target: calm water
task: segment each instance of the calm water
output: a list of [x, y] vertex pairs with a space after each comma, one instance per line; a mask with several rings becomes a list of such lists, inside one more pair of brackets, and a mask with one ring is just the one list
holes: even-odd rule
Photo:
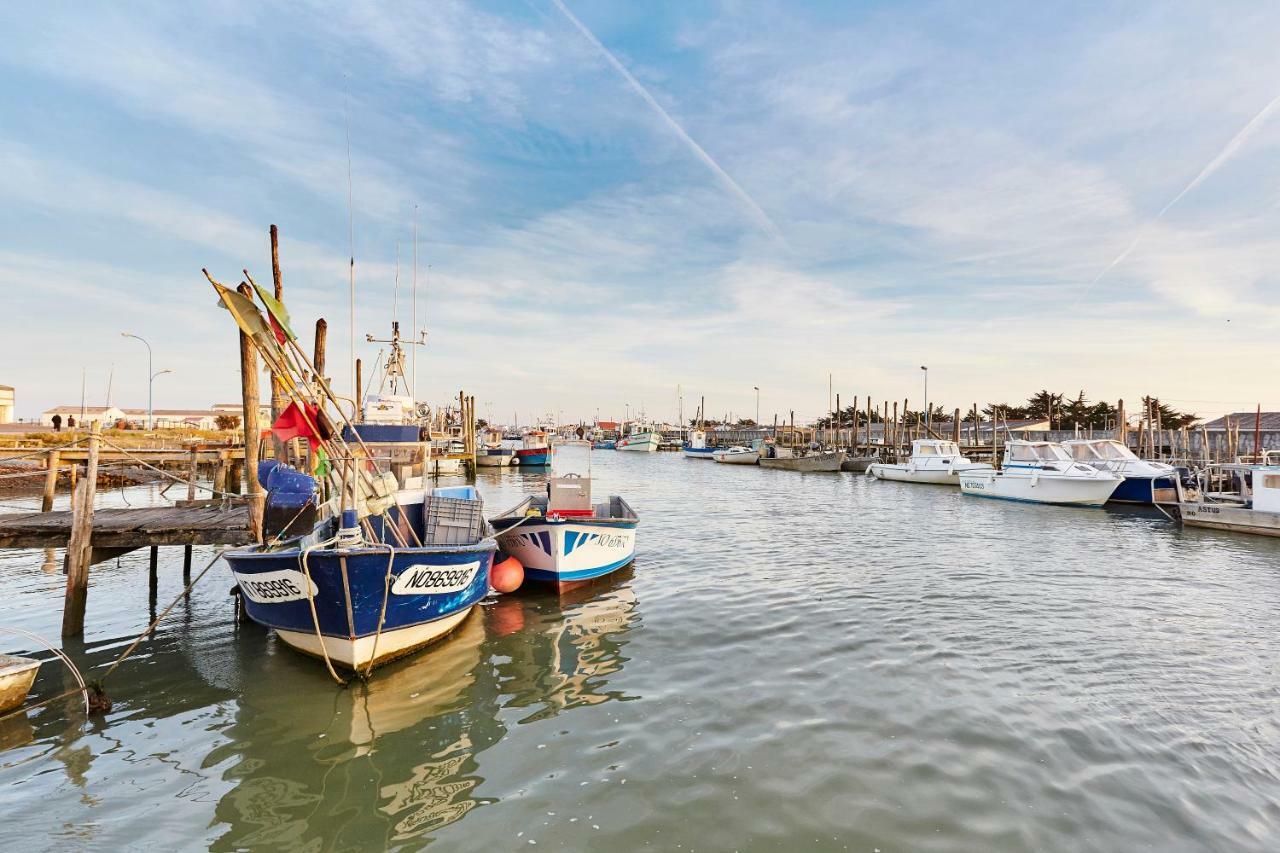
[[[593, 460], [597, 493], [623, 493], [643, 516], [636, 567], [614, 581], [561, 599], [543, 595], [489, 601], [446, 643], [348, 690], [333, 685], [321, 666], [233, 619], [229, 572], [220, 564], [107, 684], [116, 709], [86, 726], [63, 706], [38, 711], [0, 730], [0, 849], [403, 849], [742, 850], [1280, 850], [1280, 543], [1250, 537], [1186, 531], [1141, 513], [1035, 507], [962, 497], [957, 490], [722, 466], [678, 456], [600, 453]], [[71, 651], [90, 670], [105, 667], [150, 619], [145, 551], [93, 568], [87, 637]], [[41, 552], [0, 552], [0, 622], [57, 637], [63, 578]], [[542, 475], [482, 471], [481, 488], [495, 511], [545, 483]], [[181, 590], [180, 548], [162, 563], [159, 608]], [[50, 696], [65, 684], [57, 665], [45, 665], [35, 691]], [[585, 470], [586, 452], [573, 447], [558, 457], [567, 470]], [[152, 493], [138, 488], [105, 500], [146, 502]], [[3, 650], [31, 648], [29, 642], [5, 637]]]

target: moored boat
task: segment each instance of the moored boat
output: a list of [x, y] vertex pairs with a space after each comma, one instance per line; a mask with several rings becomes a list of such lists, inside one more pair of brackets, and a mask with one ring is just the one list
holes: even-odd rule
[[858, 473], [865, 473], [871, 464], [877, 462], [879, 457], [875, 455], [855, 456], [851, 456], [846, 453], [846, 457], [841, 466], [842, 471]]
[[867, 474], [877, 479], [940, 485], [959, 485], [961, 473], [992, 470], [993, 466], [986, 463], [975, 463], [963, 456], [957, 444], [953, 441], [934, 439], [914, 439], [912, 443], [912, 452], [908, 461], [903, 463], [872, 462], [865, 469]]
[[504, 445], [501, 432], [497, 430], [485, 430], [481, 445], [476, 451], [476, 464], [480, 467], [506, 467], [516, 464], [516, 448]]
[[964, 494], [990, 498], [1026, 502], [1095, 507], [1102, 506], [1122, 481], [1121, 477], [1074, 461], [1063, 446], [1053, 442], [1013, 440], [1006, 446], [1002, 469], [976, 469], [963, 472], [959, 476], [961, 490]]
[[548, 583], [563, 591], [609, 574], [631, 563], [634, 557], [638, 515], [622, 497], [614, 495], [599, 503], [592, 503], [590, 479], [568, 475], [550, 480], [547, 495], [531, 495], [511, 509], [491, 519], [490, 523], [497, 532], [498, 544], [504, 552], [513, 556], [523, 565], [526, 580]]
[[712, 455], [715, 462], [724, 464], [745, 465], [757, 465], [760, 458], [760, 450], [742, 446], [734, 446], [726, 448], [716, 448]]
[[696, 459], [712, 459], [715, 451], [720, 449], [708, 441], [708, 435], [704, 429], [696, 429], [689, 433], [688, 441], [684, 442], [682, 449], [685, 457]]
[[1174, 480], [1175, 501], [1168, 503], [1162, 501], [1158, 505], [1185, 525], [1190, 526], [1276, 537], [1280, 537], [1280, 464], [1263, 464], [1228, 463], [1210, 465], [1198, 473], [1194, 488], [1188, 488], [1179, 478]]
[[774, 469], [807, 472], [839, 472], [845, 456], [844, 451], [831, 451], [809, 450], [797, 455], [792, 448], [778, 447], [766, 443], [762, 448], [758, 464], [762, 467]]
[[516, 463], [523, 467], [541, 467], [550, 465], [553, 452], [547, 433], [541, 430], [532, 430], [525, 433], [522, 437], [522, 445], [516, 452]]
[[[224, 555], [238, 584], [245, 613], [254, 621], [271, 629], [290, 647], [349, 669], [365, 670], [423, 647], [450, 633], [489, 591], [489, 574], [498, 545], [483, 517], [483, 505], [472, 486], [435, 489], [429, 495], [401, 490], [389, 499], [386, 494], [365, 496], [365, 525], [358, 521], [356, 509], [346, 509], [340, 519], [323, 506], [312, 531], [280, 542], [229, 551]], [[380, 500], [376, 515], [371, 504]], [[309, 499], [319, 504], [317, 492]]]
[[657, 452], [661, 439], [659, 431], [651, 425], [638, 421], [631, 424], [628, 433], [617, 440], [615, 448], [618, 451], [645, 452]]
[[36, 676], [41, 663], [38, 659], [14, 655], [0, 654], [0, 713], [8, 711], [21, 706], [25, 701]]
[[1113, 439], [1070, 439], [1062, 444], [1077, 462], [1121, 476], [1123, 480], [1108, 501], [1115, 503], [1148, 504], [1172, 498], [1178, 473], [1173, 466], [1163, 463], [1141, 459], [1120, 441]]

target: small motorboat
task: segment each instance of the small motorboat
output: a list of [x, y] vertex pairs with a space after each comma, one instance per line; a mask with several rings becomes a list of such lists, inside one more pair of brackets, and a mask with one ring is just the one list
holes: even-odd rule
[[759, 450], [743, 446], [733, 446], [725, 448], [716, 448], [712, 455], [714, 461], [722, 464], [745, 465], [757, 465], [760, 458]]
[[8, 711], [21, 706], [25, 701], [42, 662], [37, 659], [14, 655], [0, 654], [0, 713]]
[[1172, 499], [1178, 472], [1173, 466], [1164, 463], [1144, 460], [1140, 458], [1121, 442], [1114, 439], [1071, 439], [1062, 443], [1076, 461], [1094, 468], [1117, 474], [1124, 480], [1108, 500], [1114, 503], [1149, 504]]
[[873, 462], [865, 468], [866, 473], [876, 479], [942, 485], [959, 485], [961, 473], [994, 470], [992, 465], [985, 463], [976, 463], [963, 456], [957, 444], [953, 441], [933, 439], [917, 439], [912, 442], [912, 454], [906, 463]]
[[503, 552], [515, 557], [523, 566], [526, 580], [548, 583], [563, 591], [607, 575], [631, 563], [634, 557], [638, 515], [623, 498], [614, 495], [599, 503], [592, 504], [590, 479], [570, 474], [549, 480], [547, 494], [530, 496], [511, 509], [491, 519], [490, 523], [497, 532], [498, 543]]
[[1076, 462], [1062, 445], [1054, 442], [1014, 440], [1006, 446], [1002, 468], [998, 470], [992, 468], [964, 471], [959, 477], [961, 490], [964, 494], [997, 499], [1039, 503], [1094, 507], [1101, 507], [1121, 483], [1123, 479], [1118, 475]]

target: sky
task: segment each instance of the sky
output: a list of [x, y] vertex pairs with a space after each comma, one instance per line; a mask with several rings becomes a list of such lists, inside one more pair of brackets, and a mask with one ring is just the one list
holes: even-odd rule
[[[1041, 387], [1113, 402], [1149, 394], [1201, 415], [1280, 405], [1274, 379], [1280, 333], [1280, 5], [1251, 3], [692, 2], [643, 4], [594, 0], [396, 3], [238, 2], [81, 4], [0, 5], [0, 305], [0, 383], [16, 386], [19, 416], [79, 401], [83, 374], [89, 403], [145, 407], [147, 384], [146, 338], [154, 354], [156, 408], [202, 407], [239, 398], [237, 335], [200, 271], [233, 285], [246, 267], [260, 283], [270, 280], [268, 225], [280, 227], [285, 300], [308, 348], [316, 316], [329, 322], [329, 372], [339, 390], [350, 389], [349, 224], [355, 240], [358, 338], [390, 332], [399, 253], [399, 320], [410, 333], [415, 219], [419, 318], [429, 343], [417, 355], [418, 397], [440, 404], [465, 389], [492, 420], [619, 418], [637, 410], [668, 421], [705, 398], [708, 414], [755, 418], [758, 385], [761, 419], [820, 416], [832, 387], [843, 399], [922, 399], [922, 365], [928, 365], [930, 402], [967, 409], [973, 402], [1019, 402]], [[379, 345], [358, 343], [357, 354], [371, 365]]]

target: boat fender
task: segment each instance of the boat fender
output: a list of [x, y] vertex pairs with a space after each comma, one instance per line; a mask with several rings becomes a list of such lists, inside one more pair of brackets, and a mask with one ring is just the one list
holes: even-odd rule
[[493, 588], [500, 593], [511, 593], [519, 589], [523, 582], [524, 576], [524, 567], [515, 556], [499, 555], [506, 557], [498, 562], [496, 558], [490, 574], [490, 583]]

